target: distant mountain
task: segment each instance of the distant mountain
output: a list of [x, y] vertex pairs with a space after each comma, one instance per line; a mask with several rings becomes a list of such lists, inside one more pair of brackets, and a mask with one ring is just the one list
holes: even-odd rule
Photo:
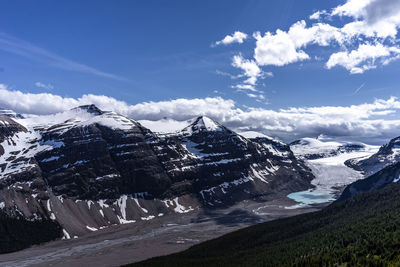
[[378, 152], [369, 157], [358, 159], [353, 159], [346, 161], [346, 165], [363, 172], [364, 174], [370, 176], [362, 180], [349, 184], [343, 192], [339, 199], [342, 200], [347, 199], [355, 195], [363, 192], [367, 192], [382, 188], [393, 183], [400, 181], [400, 137], [392, 139], [388, 144], [381, 146]]
[[392, 139], [389, 143], [382, 146], [377, 153], [367, 158], [353, 159], [347, 161], [346, 165], [350, 167], [363, 172], [367, 176], [371, 175], [377, 172], [385, 167], [400, 161], [400, 137]]
[[0, 115], [3, 115], [13, 118], [21, 119], [24, 118], [23, 115], [22, 115], [11, 110], [7, 109], [0, 108]]
[[400, 181], [400, 162], [395, 163], [386, 167], [374, 174], [362, 180], [357, 181], [347, 186], [340, 197], [339, 200], [347, 199], [355, 195], [365, 192], [376, 190], [397, 182]]
[[267, 222], [236, 231], [223, 236], [194, 246], [183, 252], [151, 259], [127, 266], [161, 266], [165, 267], [174, 266], [272, 266], [400, 266], [399, 250], [400, 244], [399, 238], [400, 232], [399, 226], [400, 222], [400, 184], [394, 183], [382, 189], [364, 193], [343, 201], [335, 202], [326, 208], [320, 211]]
[[327, 140], [322, 138], [303, 138], [290, 144], [290, 147], [296, 157], [303, 161], [312, 171], [316, 178], [311, 182], [314, 188], [305, 191], [295, 192], [291, 193], [288, 197], [298, 202], [300, 206], [306, 206], [312, 204], [331, 202], [339, 197], [343, 189], [349, 184], [355, 181], [365, 178], [362, 172], [353, 169], [345, 165], [345, 162], [350, 159], [370, 156], [378, 150], [378, 146], [373, 146], [361, 143], [343, 142]]
[[334, 141], [322, 141], [318, 139], [312, 138], [302, 138], [302, 139], [295, 141], [290, 144], [291, 149], [295, 152], [295, 154], [300, 156], [303, 158], [311, 160], [323, 158], [336, 156], [340, 154], [367, 150], [371, 146], [361, 143], [338, 142]]
[[10, 218], [19, 218], [26, 221], [45, 222], [50, 221], [60, 225], [64, 238], [71, 238], [115, 224], [133, 223], [139, 220], [151, 220], [166, 214], [180, 215], [196, 209], [226, 207], [245, 199], [272, 197], [277, 194], [287, 194], [293, 191], [308, 189], [314, 177], [309, 168], [295, 158], [289, 146], [266, 137], [262, 138], [247, 139], [209, 118], [204, 116], [191, 120], [191, 124], [172, 134], [156, 134], [135, 121], [113, 112], [102, 111], [92, 104], [60, 113], [43, 116], [28, 116], [21, 118], [0, 115], [0, 210]]

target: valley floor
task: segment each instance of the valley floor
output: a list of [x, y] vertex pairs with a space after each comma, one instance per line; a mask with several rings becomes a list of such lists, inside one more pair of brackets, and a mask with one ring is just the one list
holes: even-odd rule
[[295, 202], [283, 196], [280, 198], [266, 202], [246, 201], [226, 210], [202, 210], [178, 216], [166, 216], [157, 220], [145, 221], [130, 224], [114, 226], [88, 234], [77, 239], [53, 241], [42, 245], [36, 246], [14, 253], [0, 255], [0, 265], [7, 266], [115, 266], [144, 260], [153, 257], [181, 251], [187, 249], [193, 245], [222, 235], [241, 228], [258, 223], [295, 215], [320, 209], [324, 205], [295, 209], [287, 209], [295, 204]]

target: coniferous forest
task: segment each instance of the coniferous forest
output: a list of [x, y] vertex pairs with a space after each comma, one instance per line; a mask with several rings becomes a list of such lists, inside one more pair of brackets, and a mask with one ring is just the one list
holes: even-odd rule
[[160, 257], [137, 263], [130, 266], [297, 266], [390, 266], [400, 266], [400, 184], [393, 184], [389, 186], [379, 190], [361, 194], [344, 201], [336, 202], [321, 211], [263, 223], [228, 234], [219, 238], [196, 245], [183, 252], [168, 256]]
[[6, 253], [15, 251], [23, 249], [31, 245], [38, 244], [52, 240], [53, 240], [62, 236], [62, 230], [58, 223], [47, 219], [29, 221], [19, 217], [14, 217], [12, 218], [4, 213], [5, 212], [0, 212], [0, 253]]

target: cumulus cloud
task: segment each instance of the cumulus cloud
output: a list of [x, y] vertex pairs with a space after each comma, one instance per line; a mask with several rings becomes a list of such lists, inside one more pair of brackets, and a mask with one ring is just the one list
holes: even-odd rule
[[374, 1], [368, 0], [348, 0], [345, 4], [337, 6], [338, 7], [333, 8], [333, 9], [331, 13], [332, 16], [336, 15], [341, 16], [350, 16], [355, 18], [359, 18], [364, 15], [363, 12], [366, 6], [367, 6]]
[[233, 33], [235, 34], [225, 36], [222, 40], [215, 42], [214, 46], [215, 45], [222, 45], [220, 44], [226, 45], [234, 43], [243, 43], [246, 38], [247, 40], [247, 34], [239, 31], [237, 31]]
[[303, 48], [310, 44], [317, 44], [321, 46], [328, 46], [332, 40], [342, 41], [342, 38], [338, 28], [322, 23], [315, 24], [311, 27], [307, 27], [306, 22], [303, 20], [297, 22], [291, 26], [287, 32], [278, 29], [275, 34], [267, 31], [263, 37], [258, 31], [253, 35], [256, 40], [256, 47], [254, 51], [254, 57], [257, 63], [261, 66], [266, 66], [270, 65], [279, 66], [283, 66], [292, 63], [309, 59], [311, 57], [304, 51], [300, 49]]
[[183, 121], [201, 115], [205, 115], [213, 118], [236, 131], [244, 131], [249, 130], [258, 131], [271, 136], [276, 137], [288, 142], [304, 137], [317, 137], [322, 134], [326, 136], [335, 138], [381, 144], [394, 137], [398, 136], [400, 132], [400, 120], [388, 119], [388, 115], [396, 114], [400, 109], [400, 99], [393, 97], [386, 99], [377, 99], [372, 102], [358, 105], [342, 106], [296, 107], [285, 109], [276, 110], [261, 108], [239, 108], [233, 100], [216, 97], [188, 99], [181, 98], [167, 101], [145, 102], [132, 105], [108, 96], [87, 94], [77, 98], [69, 98], [47, 93], [36, 94], [24, 93], [20, 91], [10, 90], [4, 85], [0, 85], [0, 107], [12, 109], [19, 113], [42, 114], [49, 114], [66, 110], [81, 105], [94, 104], [104, 110], [111, 110], [136, 120], [160, 120], [166, 117], [174, 120]]
[[244, 81], [244, 83], [252, 85], [256, 84], [258, 78], [264, 76], [263, 72], [260, 68], [256, 63], [256, 62], [252, 60], [248, 60], [243, 58], [242, 55], [236, 55], [233, 57], [232, 66], [233, 66], [242, 70], [243, 70], [244, 74], [242, 74], [248, 78]]
[[386, 60], [390, 60], [393, 56], [397, 57], [400, 53], [400, 49], [396, 47], [388, 47], [378, 43], [376, 44], [361, 44], [356, 50], [339, 52], [332, 54], [326, 64], [326, 68], [330, 69], [335, 66], [342, 66], [348, 70], [353, 74], [358, 73], [362, 73], [367, 70], [371, 69], [376, 68], [378, 61], [382, 62]]
[[39, 88], [50, 89], [50, 90], [55, 88], [54, 87], [52, 84], [45, 84], [41, 82], [37, 82], [36, 81], [35, 86]]
[[[255, 40], [253, 58], [245, 59], [239, 55], [235, 57], [232, 65], [242, 70], [244, 76], [248, 77], [248, 84], [255, 86], [257, 81], [257, 74], [264, 73], [262, 67], [273, 66], [281, 67], [293, 63], [316, 59], [312, 52], [308, 50], [309, 46], [314, 45], [325, 47], [329, 46], [325, 53], [329, 53], [329, 58], [325, 65], [329, 69], [338, 66], [343, 67], [352, 74], [361, 74], [368, 70], [389, 64], [393, 61], [400, 59], [400, 39], [398, 39], [398, 31], [400, 27], [400, 1], [396, 0], [347, 0], [344, 4], [336, 6], [330, 10], [319, 10], [310, 15], [309, 19], [319, 21], [308, 26], [305, 20], [301, 20], [290, 26], [288, 30], [277, 29], [276, 31], [262, 33], [258, 32], [252, 33]], [[247, 63], [247, 69], [237, 62], [239, 58], [241, 62]], [[253, 72], [249, 72], [250, 65]], [[347, 16], [346, 20], [340, 19]]]
[[287, 64], [308, 59], [309, 59], [309, 55], [301, 50], [297, 50], [295, 45], [287, 33], [280, 30], [277, 30], [276, 34], [272, 35], [269, 31], [263, 36], [259, 33], [255, 33], [254, 37], [257, 41], [256, 46], [254, 53], [254, 57], [258, 64], [262, 66], [272, 65], [277, 66], [283, 66]]

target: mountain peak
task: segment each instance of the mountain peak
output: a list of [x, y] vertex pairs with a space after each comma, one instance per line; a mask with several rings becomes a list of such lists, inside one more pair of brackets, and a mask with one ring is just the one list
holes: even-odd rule
[[191, 132], [189, 133], [198, 132], [206, 132], [223, 131], [225, 128], [217, 122], [210, 118], [206, 116], [200, 116], [195, 119], [193, 123], [183, 129], [184, 132]]
[[0, 107], [0, 115], [9, 116], [7, 117], [13, 118], [20, 119], [24, 118], [21, 114], [17, 113], [14, 111], [9, 109], [5, 109]]
[[400, 136], [398, 137], [397, 137], [391, 140], [390, 143], [392, 145], [398, 145], [396, 146], [400, 145]]
[[79, 109], [84, 110], [91, 114], [96, 115], [100, 115], [104, 113], [103, 111], [99, 109], [96, 105], [92, 104], [88, 105], [85, 105], [79, 106], [75, 108], [71, 109], [74, 110], [75, 110]]

